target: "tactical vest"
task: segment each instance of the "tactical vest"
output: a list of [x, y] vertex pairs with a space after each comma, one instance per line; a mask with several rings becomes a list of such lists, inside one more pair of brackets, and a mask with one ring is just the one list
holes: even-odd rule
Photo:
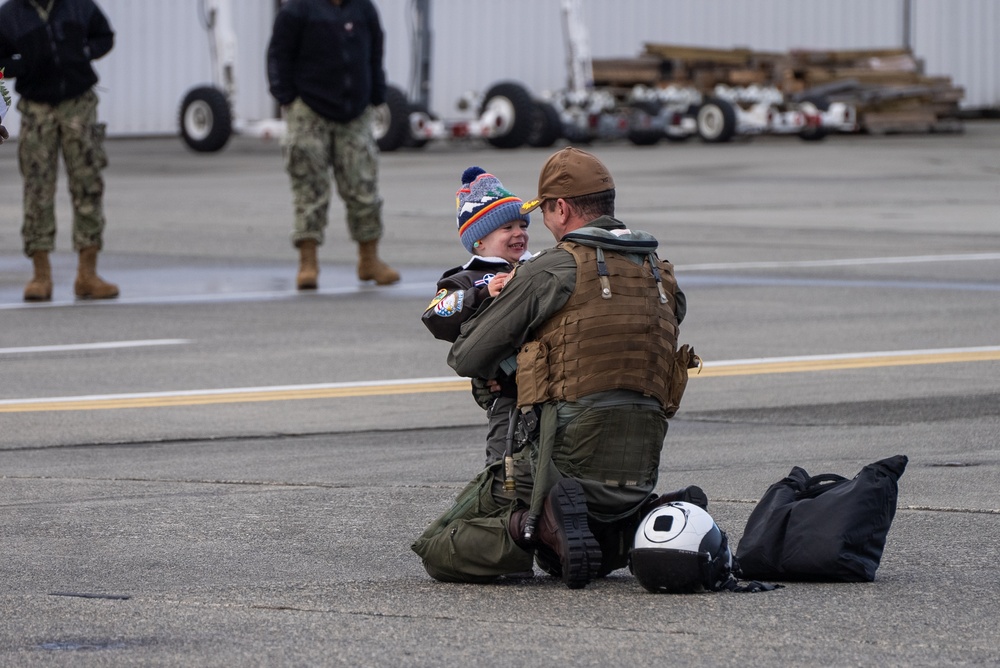
[[523, 345], [517, 357], [518, 405], [522, 407], [552, 401], [572, 401], [597, 392], [616, 389], [632, 390], [655, 398], [667, 409], [669, 402], [679, 325], [674, 312], [677, 287], [672, 265], [658, 259], [652, 251], [646, 251], [641, 266], [632, 262], [619, 252], [564, 240], [558, 246], [574, 255], [577, 266], [575, 289], [565, 306], [536, 331], [535, 339]]

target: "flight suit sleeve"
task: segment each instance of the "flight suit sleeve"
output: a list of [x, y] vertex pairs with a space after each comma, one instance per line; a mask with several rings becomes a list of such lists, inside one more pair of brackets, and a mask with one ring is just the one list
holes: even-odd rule
[[459, 375], [469, 377], [493, 378], [500, 374], [500, 362], [516, 354], [521, 345], [530, 338], [533, 332], [566, 304], [575, 286], [576, 266], [572, 255], [563, 250], [550, 250], [517, 267], [512, 277], [498, 296], [487, 301], [472, 318], [465, 323], [449, 354], [448, 363]]

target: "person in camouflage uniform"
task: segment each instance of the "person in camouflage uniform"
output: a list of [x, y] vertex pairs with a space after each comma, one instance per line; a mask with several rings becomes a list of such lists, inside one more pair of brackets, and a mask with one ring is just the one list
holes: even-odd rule
[[73, 247], [80, 255], [74, 291], [78, 298], [111, 299], [119, 294], [118, 287], [101, 279], [96, 272], [97, 253], [102, 249], [105, 220], [103, 209], [104, 182], [101, 171], [108, 165], [103, 145], [105, 127], [97, 121], [98, 98], [93, 88], [98, 78], [90, 62], [106, 55], [113, 48], [114, 34], [107, 18], [92, 0], [7, 0], [0, 8], [0, 64], [8, 78], [15, 78], [21, 122], [18, 150], [20, 170], [24, 180], [24, 218], [22, 232], [25, 254], [33, 260], [34, 274], [24, 290], [25, 301], [50, 301], [52, 282], [49, 254], [55, 249], [55, 194], [59, 153], [64, 156], [73, 208]]
[[290, 0], [277, 12], [267, 54], [269, 90], [285, 111], [287, 130], [283, 143], [285, 167], [290, 177], [294, 204], [293, 245], [300, 250], [300, 263], [296, 286], [301, 290], [318, 288], [317, 247], [323, 243], [331, 193], [330, 170], [346, 208], [346, 219], [350, 234], [359, 247], [358, 277], [384, 286], [399, 281], [399, 274], [378, 258], [377, 245], [382, 235], [382, 201], [378, 187], [378, 148], [372, 132], [373, 108], [384, 102], [386, 85], [383, 58], [384, 37], [378, 14], [370, 0]]

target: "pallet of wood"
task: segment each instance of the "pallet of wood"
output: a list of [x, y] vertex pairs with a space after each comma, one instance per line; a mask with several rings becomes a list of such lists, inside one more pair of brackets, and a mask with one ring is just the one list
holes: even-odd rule
[[771, 85], [776, 64], [782, 60], [784, 54], [758, 51], [745, 48], [722, 49], [646, 43], [643, 58], [657, 58], [662, 62], [661, 69], [669, 78], [665, 83], [677, 85], [690, 85], [707, 94], [717, 85], [738, 86]]
[[669, 78], [669, 73], [662, 72], [663, 61], [654, 57], [641, 57], [635, 58], [616, 58], [596, 59], [592, 60], [594, 85], [602, 87], [621, 87], [626, 88], [638, 85], [656, 86], [665, 79]]
[[924, 63], [908, 49], [868, 49], [839, 51], [819, 50], [792, 50], [780, 67], [781, 90], [791, 98], [820, 97], [853, 105], [856, 109], [859, 129], [872, 134], [915, 132], [954, 132], [963, 130], [959, 105], [965, 90], [954, 85], [949, 77], [929, 77], [924, 72]]
[[690, 46], [647, 43], [639, 58], [593, 59], [594, 85], [624, 90], [636, 85], [655, 86], [688, 86], [710, 95], [717, 85], [737, 87], [770, 86], [779, 89], [790, 101], [823, 98], [855, 105], [860, 130], [874, 133], [907, 132], [960, 131], [962, 127], [959, 105], [965, 90], [954, 85], [948, 77], [929, 77], [924, 72], [924, 63], [908, 49], [817, 50], [797, 49], [784, 53], [762, 52], [747, 48], [717, 49]]

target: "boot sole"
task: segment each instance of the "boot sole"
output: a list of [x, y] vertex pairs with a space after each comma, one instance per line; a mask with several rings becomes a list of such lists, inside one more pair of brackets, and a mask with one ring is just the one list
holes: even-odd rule
[[114, 299], [119, 296], [119, 291], [115, 291], [114, 293], [110, 293], [100, 294], [92, 292], [76, 292], [75, 290], [74, 294], [77, 299], [84, 300], [97, 300]]
[[561, 528], [560, 537], [564, 542], [562, 553], [565, 557], [561, 560], [562, 580], [571, 589], [583, 588], [596, 577], [601, 565], [601, 552], [599, 544], [590, 531], [587, 518], [587, 506], [583, 489], [578, 481], [570, 479], [563, 479], [553, 487], [550, 497], [555, 518]]
[[314, 290], [318, 288], [318, 273], [306, 272], [304, 273], [300, 272], [296, 278], [296, 285], [298, 290]]
[[364, 275], [358, 274], [359, 280], [364, 281], [374, 281], [378, 286], [392, 285], [400, 281], [400, 276], [391, 277], [384, 279], [380, 280], [373, 275]]
[[700, 507], [707, 511], [709, 501], [706, 493], [700, 487], [692, 485], [686, 488], [684, 496], [684, 501]]
[[52, 286], [51, 282], [38, 282], [32, 281], [26, 288], [23, 295], [24, 301], [30, 302], [47, 301], [51, 301], [52, 295]]

